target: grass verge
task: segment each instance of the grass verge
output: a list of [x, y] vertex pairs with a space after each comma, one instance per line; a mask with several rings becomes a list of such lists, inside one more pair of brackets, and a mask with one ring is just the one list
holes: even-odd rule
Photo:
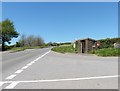
[[75, 53], [75, 48], [74, 50], [73, 46], [58, 46], [60, 47], [55, 47], [50, 50], [61, 53]]
[[32, 49], [29, 47], [15, 47], [11, 49], [9, 49], [13, 52], [23, 51], [27, 49]]
[[105, 48], [103, 49], [93, 50], [89, 53], [93, 54], [97, 54], [96, 55], [105, 57], [110, 56], [120, 56], [120, 49], [118, 48]]

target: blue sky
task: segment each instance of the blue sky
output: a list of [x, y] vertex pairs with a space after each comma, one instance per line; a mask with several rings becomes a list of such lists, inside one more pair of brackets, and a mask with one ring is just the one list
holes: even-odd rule
[[[89, 2], [85, 3], [81, 2], [77, 3], [71, 2], [72, 3], [67, 2], [62, 3], [58, 2], [55, 3], [51, 2], [52, 3], [46, 2], [47, 3], [39, 2], [15, 2], [17, 3], [4, 2], [2, 5], [2, 18], [3, 20], [7, 18], [8, 18], [15, 23], [14, 24], [17, 32], [18, 31], [21, 34], [31, 35], [31, 34], [35, 35], [39, 35], [43, 38], [45, 42], [63, 42], [74, 41], [74, 39], [86, 38], [90, 37], [91, 38], [98, 39], [107, 38], [118, 37], [118, 10], [117, 2], [103, 2], [99, 3]], [[13, 39], [12, 41], [13, 45], [19, 38], [15, 39]]]

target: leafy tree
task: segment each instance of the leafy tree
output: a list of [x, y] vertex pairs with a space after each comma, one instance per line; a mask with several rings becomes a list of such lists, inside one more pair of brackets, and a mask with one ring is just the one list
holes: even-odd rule
[[46, 44], [49, 46], [52, 46], [52, 42], [50, 42]]
[[5, 42], [8, 42], [9, 44], [12, 42], [10, 42], [12, 38], [17, 38], [19, 34], [18, 34], [17, 30], [16, 32], [14, 26], [13, 22], [12, 22], [8, 19], [7, 19], [3, 21], [2, 24], [2, 30], [0, 30], [1, 33], [2, 31], [2, 34], [0, 35], [2, 39], [2, 49], [4, 52], [5, 48]]
[[25, 47], [28, 46], [26, 47], [38, 46], [42, 46], [44, 44], [44, 40], [39, 36], [30, 35], [26, 37], [27, 36], [23, 34], [20, 39], [19, 42], [21, 45], [21, 47]]
[[15, 46], [18, 47], [22, 46], [21, 45], [21, 43], [20, 42], [16, 42]]
[[21, 45], [21, 47], [27, 46], [26, 45], [27, 40], [25, 39], [27, 39], [25, 34], [22, 34], [21, 38], [20, 38], [19, 42]]
[[40, 46], [44, 44], [44, 40], [39, 36], [35, 36], [34, 38], [34, 42], [35, 46]]
[[97, 41], [100, 41], [100, 48], [109, 48], [114, 47], [114, 43], [116, 43], [120, 44], [120, 38], [108, 38], [99, 40]]
[[34, 38], [36, 38], [32, 35], [30, 35], [29, 37], [28, 35], [27, 41], [27, 45], [30, 46], [30, 47], [35, 45], [34, 42], [35, 41]]

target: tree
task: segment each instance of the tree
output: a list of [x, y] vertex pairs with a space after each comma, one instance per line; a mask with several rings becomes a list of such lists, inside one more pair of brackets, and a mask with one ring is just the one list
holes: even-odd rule
[[52, 46], [52, 42], [46, 43], [48, 44], [48, 46]]
[[44, 44], [44, 40], [39, 36], [30, 35], [26, 37], [24, 34], [23, 34], [20, 39], [19, 42], [21, 45], [21, 47], [25, 47], [26, 46], [30, 47], [35, 46], [42, 46]]
[[18, 47], [22, 46], [21, 45], [20, 42], [16, 42], [15, 46]]
[[27, 45], [31, 47], [36, 45], [35, 44], [34, 42], [36, 40], [33, 38], [36, 38], [32, 35], [31, 35], [27, 37]]
[[21, 47], [27, 46], [26, 45], [27, 40], [25, 39], [27, 39], [25, 34], [22, 34], [21, 38], [20, 38], [19, 42], [21, 45]]
[[40, 46], [44, 44], [44, 40], [39, 36], [37, 36], [34, 38], [34, 42], [35, 46]]
[[12, 38], [17, 38], [19, 34], [18, 34], [17, 30], [16, 32], [14, 26], [13, 22], [12, 22], [8, 19], [7, 19], [3, 21], [2, 24], [2, 30], [0, 30], [1, 33], [2, 31], [1, 39], [2, 37], [2, 49], [4, 52], [5, 48], [5, 42], [8, 42], [10, 44], [12, 42], [10, 42]]

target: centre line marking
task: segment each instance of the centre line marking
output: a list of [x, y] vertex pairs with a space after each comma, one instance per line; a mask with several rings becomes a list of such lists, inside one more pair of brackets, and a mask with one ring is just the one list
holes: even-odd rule
[[32, 64], [33, 63], [29, 63], [28, 65], [27, 63], [27, 66], [31, 66]]
[[0, 87], [4, 84], [8, 82], [0, 82]]
[[18, 70], [14, 73], [20, 73], [24, 70]]
[[28, 66], [25, 66], [21, 69], [25, 69], [29, 67]]
[[31, 64], [35, 63], [36, 62], [32, 61]]
[[[29, 67], [31, 65], [37, 61], [42, 58], [49, 53], [51, 52], [49, 51], [47, 52], [34, 60], [25, 66], [21, 68], [21, 69], [16, 71], [15, 73], [19, 74], [20, 73], [25, 69]], [[9, 76], [5, 79], [11, 79], [15, 77], [16, 75], [17, 74], [13, 75], [15, 74]]]
[[15, 77], [17, 75], [11, 75], [6, 78], [7, 79], [11, 79]]
[[28, 66], [32, 65], [34, 63], [45, 56], [46, 55], [51, 51], [49, 51], [47, 52], [34, 60], [28, 64], [26, 65]]
[[4, 89], [12, 89], [20, 82], [13, 81], [15, 82], [13, 82]]

